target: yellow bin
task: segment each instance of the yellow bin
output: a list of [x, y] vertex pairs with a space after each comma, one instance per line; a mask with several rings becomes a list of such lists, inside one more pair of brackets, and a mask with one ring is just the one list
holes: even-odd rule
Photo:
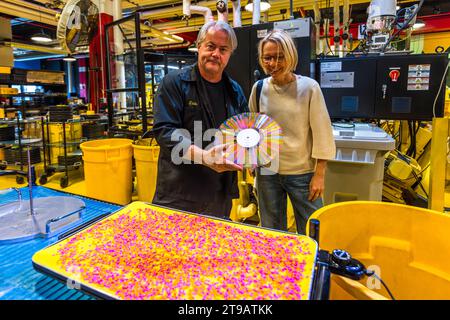
[[[157, 166], [160, 147], [155, 144], [157, 143], [152, 143], [153, 139], [149, 141], [144, 141], [150, 139], [142, 139], [133, 144], [133, 151], [135, 160], [136, 168], [137, 187], [138, 197], [139, 200], [151, 203], [156, 189], [157, 171]], [[140, 145], [140, 143], [146, 144], [148, 145]]]
[[84, 167], [87, 196], [100, 200], [125, 205], [131, 202], [132, 188], [132, 140], [126, 139], [102, 139], [85, 142], [80, 145], [83, 153]]
[[[319, 244], [320, 248], [330, 251], [334, 249], [345, 249], [356, 259], [360, 260], [368, 269], [376, 272], [387, 286], [393, 295], [395, 299], [450, 299], [450, 242], [448, 238], [450, 227], [450, 216], [436, 211], [398, 204], [370, 201], [351, 201], [338, 203], [326, 206], [316, 211], [310, 218], [320, 220]], [[391, 299], [380, 281], [374, 277], [364, 278], [358, 282], [338, 276], [333, 275], [330, 290], [330, 299]]]

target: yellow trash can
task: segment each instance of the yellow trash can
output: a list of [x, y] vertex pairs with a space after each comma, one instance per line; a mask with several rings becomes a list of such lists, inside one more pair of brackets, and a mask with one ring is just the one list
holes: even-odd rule
[[125, 205], [131, 202], [132, 188], [132, 140], [126, 139], [103, 139], [85, 142], [80, 145], [83, 154], [85, 178], [87, 195], [89, 197], [122, 205]]
[[[320, 248], [325, 250], [342, 249], [346, 250], [356, 259], [360, 260], [368, 269], [376, 272], [391, 291], [395, 299], [450, 299], [450, 266], [449, 262], [450, 246], [448, 239], [448, 230], [450, 230], [450, 216], [436, 211], [410, 206], [391, 203], [368, 201], [349, 201], [326, 206], [316, 211], [310, 218], [320, 220], [319, 244]], [[330, 299], [391, 299], [380, 281], [374, 277], [364, 278], [358, 282], [338, 276], [333, 275], [330, 290]]]
[[151, 202], [155, 193], [157, 176], [157, 166], [160, 148], [153, 139], [141, 139], [132, 144], [136, 168], [138, 198], [140, 201]]

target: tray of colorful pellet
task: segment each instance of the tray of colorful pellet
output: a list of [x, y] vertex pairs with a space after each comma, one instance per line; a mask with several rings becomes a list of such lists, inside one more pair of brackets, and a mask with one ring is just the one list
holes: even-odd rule
[[73, 288], [80, 289], [97, 297], [108, 299], [201, 300], [229, 300], [269, 300], [288, 299], [293, 300], [310, 299], [318, 247], [316, 242], [308, 237], [209, 217], [192, 213], [182, 212], [141, 202], [134, 202], [88, 227], [34, 254], [32, 258], [34, 269], [68, 283]]

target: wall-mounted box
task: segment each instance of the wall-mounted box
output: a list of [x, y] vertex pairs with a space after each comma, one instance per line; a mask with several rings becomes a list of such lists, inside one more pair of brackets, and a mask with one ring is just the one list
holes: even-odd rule
[[13, 67], [14, 63], [14, 58], [13, 51], [12, 47], [8, 46], [0, 46], [0, 67]]
[[0, 41], [11, 41], [12, 39], [12, 32], [11, 23], [10, 19], [0, 17]]

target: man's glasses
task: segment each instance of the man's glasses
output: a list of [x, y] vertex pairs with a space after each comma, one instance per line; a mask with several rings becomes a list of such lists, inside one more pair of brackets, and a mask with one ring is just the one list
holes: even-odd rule
[[212, 52], [219, 48], [219, 51], [221, 55], [228, 53], [230, 50], [231, 49], [227, 46], [219, 47], [214, 44], [215, 43], [208, 42], [210, 43], [205, 44], [205, 47], [208, 52]]

